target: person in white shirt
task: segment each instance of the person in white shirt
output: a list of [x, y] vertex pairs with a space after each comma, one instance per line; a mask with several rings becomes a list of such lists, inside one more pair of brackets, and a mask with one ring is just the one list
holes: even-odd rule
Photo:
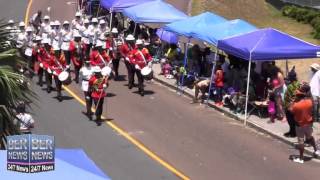
[[45, 17], [44, 15], [44, 21], [41, 25], [40, 32], [40, 36], [43, 37], [41, 38], [45, 40], [49, 38], [49, 34], [51, 30], [50, 21], [50, 17], [46, 15]]
[[71, 63], [70, 54], [70, 42], [72, 39], [72, 32], [70, 30], [70, 23], [68, 21], [64, 21], [63, 26], [63, 27], [60, 32], [61, 40], [62, 41], [61, 44], [61, 50], [63, 50], [66, 59], [67, 65], [71, 66], [70, 65]]
[[311, 71], [313, 74], [312, 79], [311, 77], [310, 84], [311, 92], [313, 99], [313, 109], [314, 121], [318, 121], [320, 120], [319, 113], [319, 108], [320, 88], [320, 65], [316, 63], [315, 63], [310, 66]]
[[89, 36], [92, 40], [92, 46], [95, 46], [97, 41], [98, 36], [97, 35], [99, 31], [98, 20], [97, 18], [93, 18], [91, 22], [93, 23], [89, 26]]
[[22, 54], [23, 55], [22, 51], [23, 49], [24, 41], [26, 33], [25, 30], [25, 24], [24, 22], [20, 22], [19, 24], [19, 28], [16, 39], [16, 46], [19, 50], [21, 55]]
[[35, 121], [34, 120], [32, 116], [28, 113], [27, 114], [25, 104], [24, 102], [20, 102], [17, 107], [16, 112], [17, 112], [16, 119], [16, 123], [19, 127], [20, 132], [23, 133], [31, 133], [31, 129], [34, 128]]
[[55, 27], [54, 25], [54, 29], [51, 30], [52, 46], [53, 50], [56, 51], [60, 51], [61, 42], [60, 29], [61, 24], [60, 23], [57, 19], [54, 23]]
[[91, 121], [92, 117], [93, 114], [91, 110], [92, 104], [92, 100], [91, 95], [89, 89], [89, 81], [93, 73], [92, 69], [90, 65], [90, 61], [86, 60], [84, 63], [84, 65], [80, 70], [80, 77], [82, 84], [81, 83], [81, 88], [84, 93], [85, 98], [86, 102], [86, 112], [82, 112], [87, 116], [88, 116]]
[[109, 29], [106, 24], [105, 19], [104, 21], [103, 19], [99, 21], [99, 28], [97, 32], [96, 33], [97, 39], [96, 43], [98, 46], [102, 46], [103, 49], [106, 49], [106, 39], [107, 39], [105, 35], [107, 32], [108, 34], [110, 30]]
[[79, 32], [81, 27], [83, 23], [81, 17], [82, 16], [81, 12], [77, 12], [75, 15], [75, 19], [72, 20], [71, 24], [71, 28], [74, 33], [81, 33]]
[[86, 51], [85, 53], [86, 57], [89, 57], [91, 46], [92, 48], [92, 38], [90, 36], [90, 28], [89, 30], [90, 21], [88, 19], [84, 19], [83, 24], [80, 29], [80, 34], [82, 37], [82, 41], [85, 45], [86, 47]]

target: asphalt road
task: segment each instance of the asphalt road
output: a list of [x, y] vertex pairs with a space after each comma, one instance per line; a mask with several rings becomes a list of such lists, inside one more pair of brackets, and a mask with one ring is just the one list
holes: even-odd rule
[[[307, 162], [303, 165], [293, 163], [288, 158], [297, 152], [288, 146], [264, 135], [247, 128], [215, 111], [199, 105], [189, 105], [189, 99], [178, 96], [175, 92], [155, 83], [146, 83], [146, 97], [140, 97], [137, 93], [137, 89], [128, 90], [126, 81], [118, 81], [110, 83], [109, 94], [105, 102], [104, 115], [109, 118], [115, 123], [152, 150], [163, 159], [193, 179], [201, 180], [208, 179], [250, 179], [254, 180], [261, 179], [305, 179], [310, 180], [319, 178], [319, 163], [312, 160]], [[87, 120], [80, 112], [84, 108], [74, 99], [64, 92], [67, 96], [65, 101], [58, 103], [53, 94], [48, 95], [38, 87], [33, 87], [40, 98], [39, 107], [34, 107], [35, 116], [37, 120], [37, 127], [35, 131], [39, 133], [56, 135], [57, 145], [63, 147], [83, 147], [90, 156], [114, 179], [150, 179], [173, 178], [171, 173], [149, 158], [106, 125], [97, 128], [94, 123]], [[54, 11], [63, 19], [65, 13], [75, 14], [63, 9], [71, 7], [56, 5], [60, 11]], [[46, 9], [48, 3], [59, 2], [46, 0], [33, 0], [40, 1], [42, 5], [33, 7], [32, 11], [42, 8]], [[79, 96], [83, 98], [78, 85], [72, 84], [69, 88]], [[121, 64], [121, 73], [125, 73], [123, 64]]]

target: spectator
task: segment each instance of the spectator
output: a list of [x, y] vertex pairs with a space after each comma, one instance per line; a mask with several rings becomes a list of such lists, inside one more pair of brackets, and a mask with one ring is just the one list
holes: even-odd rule
[[297, 79], [297, 76], [295, 71], [295, 67], [294, 66], [290, 72], [289, 71], [288, 77], [289, 83], [287, 89], [287, 90], [285, 93], [284, 102], [284, 106], [286, 118], [289, 126], [289, 130], [288, 132], [284, 134], [284, 136], [289, 137], [296, 137], [295, 125], [295, 121], [293, 115], [291, 111], [289, 111], [289, 106], [292, 101], [294, 98], [295, 93], [298, 88], [299, 88], [300, 84]]
[[310, 86], [307, 84], [303, 84], [296, 92], [295, 99], [291, 106], [289, 108], [293, 115], [296, 123], [296, 134], [298, 138], [298, 142], [299, 156], [298, 158], [294, 158], [293, 161], [299, 163], [304, 163], [304, 142], [305, 138], [313, 147], [314, 149], [314, 153], [315, 157], [320, 155], [320, 151], [318, 150], [317, 149], [314, 137], [312, 135], [313, 131], [312, 127], [313, 121], [312, 111], [313, 109], [312, 105], [313, 105], [312, 99], [310, 91]]
[[221, 65], [221, 63], [217, 63], [215, 72], [214, 81], [215, 85], [216, 99], [216, 105], [221, 106], [223, 106], [222, 100], [222, 96], [224, 84], [224, 78], [223, 71]]
[[269, 95], [268, 107], [268, 111], [270, 119], [269, 123], [270, 121], [270, 123], [274, 123], [275, 116], [276, 114], [275, 99], [275, 95], [272, 91]]
[[17, 112], [16, 118], [18, 126], [19, 126], [20, 132], [25, 133], [30, 133], [31, 129], [34, 128], [34, 120], [30, 114], [26, 113], [26, 109], [25, 104], [24, 102], [20, 102], [18, 105], [16, 110]]
[[207, 91], [208, 92], [210, 84], [210, 79], [204, 79], [206, 80], [202, 80], [195, 83], [195, 95], [193, 100], [192, 103], [197, 103], [198, 101], [198, 97], [200, 91], [202, 95], [201, 96], [201, 103], [203, 103], [205, 99], [205, 95]]
[[314, 107], [313, 112], [315, 122], [320, 120], [319, 115], [319, 106], [320, 88], [320, 65], [316, 63], [315, 63], [310, 66], [311, 67], [311, 71], [313, 75], [310, 82], [311, 92], [313, 99], [313, 105], [314, 103], [313, 109]]
[[272, 69], [272, 74], [271, 72], [272, 77], [272, 81], [271, 81], [273, 86], [273, 90], [275, 94], [276, 108], [277, 115], [278, 120], [283, 120], [285, 116], [284, 108], [283, 105], [284, 93], [286, 89], [285, 83], [282, 71], [276, 66], [274, 65]]

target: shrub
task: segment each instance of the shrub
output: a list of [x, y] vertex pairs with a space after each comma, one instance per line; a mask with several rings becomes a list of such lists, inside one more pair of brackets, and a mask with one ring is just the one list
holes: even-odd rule
[[315, 17], [311, 20], [310, 24], [313, 25], [311, 26], [315, 28], [317, 25], [318, 24], [320, 24], [320, 15], [319, 15]]

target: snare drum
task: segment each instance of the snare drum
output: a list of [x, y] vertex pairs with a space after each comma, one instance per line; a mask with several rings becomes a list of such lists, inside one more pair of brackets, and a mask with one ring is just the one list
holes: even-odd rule
[[145, 67], [141, 70], [141, 73], [143, 77], [145, 80], [149, 80], [153, 79], [153, 72], [151, 67], [147, 66]]
[[58, 76], [58, 79], [63, 83], [61, 84], [67, 85], [71, 84], [72, 80], [71, 81], [71, 77], [67, 71], [65, 71], [61, 72]]

